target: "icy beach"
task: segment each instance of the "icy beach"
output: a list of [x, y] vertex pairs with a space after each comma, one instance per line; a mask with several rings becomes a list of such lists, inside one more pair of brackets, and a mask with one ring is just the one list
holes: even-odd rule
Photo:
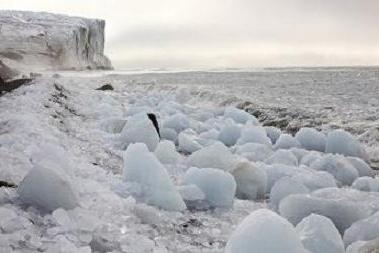
[[[323, 69], [280, 69], [241, 71], [119, 73], [115, 72], [78, 72], [44, 73], [32, 82], [0, 97], [0, 180], [13, 183], [19, 187], [0, 187], [0, 252], [63, 252], [162, 253], [166, 252], [289, 253], [353, 253], [374, 252], [379, 249], [379, 181], [376, 177], [379, 158], [379, 70], [375, 68], [327, 68]], [[147, 113], [155, 114], [159, 125], [158, 132]], [[95, 90], [108, 83], [114, 90]]]

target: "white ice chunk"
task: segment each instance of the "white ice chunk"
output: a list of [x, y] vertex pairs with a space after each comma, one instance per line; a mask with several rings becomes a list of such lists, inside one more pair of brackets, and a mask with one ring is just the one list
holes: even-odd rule
[[154, 155], [153, 153], [149, 152], [145, 144], [137, 143], [129, 146], [124, 155], [124, 180], [128, 182], [135, 183], [139, 185], [141, 189], [141, 196], [137, 196], [143, 199], [146, 203], [157, 206], [170, 211], [183, 211], [186, 207], [180, 195], [170, 179], [170, 178], [165, 168]]
[[185, 115], [181, 113], [177, 113], [177, 114], [171, 116], [165, 120], [163, 121], [162, 126], [164, 128], [169, 128], [173, 129], [178, 133], [190, 127], [190, 122], [186, 115]]
[[78, 200], [75, 191], [71, 184], [72, 180], [61, 170], [49, 168], [41, 165], [37, 165], [31, 169], [20, 184], [18, 188], [18, 193], [22, 201], [28, 204], [34, 205], [47, 211], [52, 211], [60, 207], [67, 209], [75, 208], [78, 204]]
[[374, 192], [379, 192], [379, 180], [378, 178], [364, 177], [359, 177], [353, 182], [352, 187], [353, 188], [361, 191]]
[[330, 173], [323, 171], [317, 171], [301, 166], [301, 173], [295, 173], [290, 177], [294, 180], [303, 184], [311, 191], [313, 191], [324, 188], [337, 187], [336, 181], [334, 177]]
[[356, 157], [348, 157], [346, 158], [349, 163], [353, 165], [353, 166], [358, 172], [360, 177], [369, 176], [369, 177], [373, 177], [375, 174], [375, 173], [368, 164], [361, 159]]
[[237, 189], [236, 196], [243, 199], [249, 199], [253, 200], [264, 197], [267, 181], [267, 176], [265, 170], [255, 166], [253, 163], [247, 161], [237, 162], [237, 166], [233, 169], [232, 174], [234, 177], [237, 184]]
[[154, 152], [155, 156], [159, 159], [161, 163], [166, 164], [173, 164], [177, 162], [180, 157], [180, 155], [176, 150], [175, 145], [173, 142], [166, 140], [160, 142], [159, 143], [157, 147]]
[[305, 128], [301, 128], [296, 134], [295, 137], [299, 142], [302, 146], [304, 148], [308, 150], [314, 150], [322, 152], [326, 151], [325, 150], [326, 140], [326, 136], [321, 132], [317, 131], [316, 129], [304, 127]]
[[222, 142], [227, 146], [231, 146], [235, 145], [238, 139], [240, 138], [241, 134], [241, 128], [237, 125], [232, 123], [224, 126], [221, 130], [218, 137], [218, 140]]
[[225, 109], [224, 116], [225, 118], [229, 118], [233, 119], [236, 123], [244, 124], [248, 122], [248, 121], [252, 121], [254, 125], [258, 125], [259, 123], [257, 119], [252, 115], [248, 113], [243, 110], [238, 109], [234, 107], [228, 107]]
[[161, 138], [165, 140], [169, 140], [175, 143], [177, 143], [178, 136], [177, 132], [173, 129], [169, 128], [160, 128], [160, 130]]
[[268, 146], [263, 144], [255, 143], [247, 143], [240, 146], [236, 146], [236, 154], [238, 154], [242, 155], [248, 159], [252, 161], [263, 161], [270, 157], [273, 153], [272, 149]]
[[137, 114], [133, 116], [128, 118], [126, 123], [121, 133], [121, 138], [126, 147], [133, 143], [145, 143], [147, 147], [148, 147], [150, 151], [154, 151], [159, 142], [159, 136], [153, 124], [145, 113]]
[[322, 157], [321, 153], [320, 153], [316, 151], [310, 151], [310, 152], [301, 158], [300, 163], [300, 164], [304, 165], [309, 166], [315, 161], [321, 158]]
[[280, 129], [272, 126], [266, 126], [263, 128], [265, 128], [267, 136], [269, 137], [273, 145], [274, 144], [275, 144], [279, 137], [280, 137], [281, 133], [282, 133]]
[[376, 238], [376, 239], [369, 241], [358, 241], [353, 243], [347, 247], [346, 252], [347, 253], [375, 253], [379, 252], [377, 251], [379, 247], [379, 238]]
[[192, 131], [187, 130], [182, 132], [181, 132], [178, 137], [178, 149], [183, 152], [189, 154], [190, 154], [198, 150], [202, 149], [202, 145], [199, 143], [200, 139], [196, 137], [194, 132]]
[[300, 162], [304, 156], [305, 156], [310, 153], [310, 151], [300, 148], [291, 148], [290, 150], [297, 158], [299, 162], [300, 164]]
[[267, 176], [266, 194], [267, 192], [268, 194], [271, 190], [276, 181], [285, 176], [291, 176], [295, 173], [297, 168], [296, 167], [280, 164], [274, 164], [272, 165], [263, 166], [266, 172]]
[[237, 142], [238, 145], [242, 145], [246, 143], [259, 143], [271, 146], [271, 141], [269, 137], [268, 139], [266, 132], [264, 128], [259, 126], [250, 126], [250, 125], [243, 128], [242, 127], [241, 136]]
[[191, 154], [188, 158], [188, 165], [200, 168], [216, 168], [228, 171], [232, 170], [235, 163], [235, 157], [229, 150], [225, 145], [220, 142], [217, 142], [209, 146], [203, 148]]
[[286, 253], [307, 253], [302, 244], [293, 226], [286, 220], [275, 213], [266, 209], [260, 209], [252, 213], [241, 222], [232, 234], [227, 243], [225, 253], [250, 253], [254, 252], [265, 253], [277, 253], [281, 252]]
[[325, 152], [330, 153], [342, 154], [342, 155], [362, 158], [364, 160], [368, 160], [368, 156], [362, 145], [349, 133], [343, 130], [333, 130], [327, 135], [327, 139], [326, 148]]
[[347, 161], [345, 157], [338, 155], [329, 154], [325, 156], [314, 161], [310, 166], [313, 169], [317, 170], [326, 171], [333, 175], [342, 185], [351, 185], [354, 181], [359, 176], [357, 170]]
[[195, 184], [191, 184], [189, 185], [185, 185], [178, 187], [179, 192], [184, 200], [189, 201], [203, 200], [205, 199], [205, 195], [201, 189], [196, 185]]
[[344, 241], [346, 246], [351, 244], [352, 243], [358, 241], [367, 241], [372, 240], [376, 238], [379, 238], [379, 212], [378, 212], [373, 215], [365, 219], [364, 219], [357, 221], [350, 226], [345, 232], [343, 238]]
[[212, 207], [230, 208], [233, 204], [233, 200], [235, 195], [236, 189], [236, 183], [233, 177], [230, 173], [220, 170], [221, 169], [205, 168], [200, 169], [192, 167], [185, 173], [183, 182], [186, 184], [195, 184], [202, 190], [205, 195], [206, 199]]
[[276, 142], [274, 146], [275, 149], [285, 149], [296, 148], [300, 148], [301, 145], [300, 144], [294, 137], [288, 134], [281, 134], [279, 138]]
[[315, 214], [311, 214], [311, 215], [303, 219], [295, 228], [300, 238], [302, 243], [306, 249], [313, 253], [345, 253], [344, 243], [343, 242], [341, 236], [333, 223], [329, 218]]
[[276, 181], [271, 190], [270, 195], [270, 202], [274, 209], [277, 209], [281, 200], [288, 196], [292, 194], [303, 193], [309, 193], [309, 191], [307, 187], [303, 184], [289, 177], [282, 177], [282, 178], [277, 181]]
[[267, 159], [266, 158], [265, 163], [270, 164], [281, 164], [291, 166], [298, 166], [298, 161], [296, 156], [289, 150], [279, 149], [281, 150], [278, 150]]

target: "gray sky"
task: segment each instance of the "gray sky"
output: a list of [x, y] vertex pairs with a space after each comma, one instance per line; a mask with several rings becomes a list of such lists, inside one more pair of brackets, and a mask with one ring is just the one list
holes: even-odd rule
[[44, 0], [0, 0], [0, 9], [47, 11], [81, 16], [102, 18], [106, 20], [106, 53], [117, 68], [192, 68], [286, 66], [379, 65], [379, 1], [375, 0], [202, 0], [68, 0], [61, 1]]

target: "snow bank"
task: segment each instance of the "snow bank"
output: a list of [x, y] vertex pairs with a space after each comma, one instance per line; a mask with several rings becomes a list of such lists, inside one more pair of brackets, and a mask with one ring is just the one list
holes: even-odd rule
[[130, 183], [134, 183], [139, 186], [140, 192], [136, 194], [138, 198], [140, 198], [147, 203], [153, 205], [172, 211], [183, 211], [186, 207], [180, 195], [170, 179], [169, 175], [164, 167], [153, 154], [148, 149], [146, 145], [141, 143], [129, 145], [124, 155], [124, 172], [123, 176], [125, 181]]
[[311, 215], [303, 219], [296, 227], [296, 231], [301, 239], [302, 243], [306, 249], [313, 253], [345, 253], [344, 243], [343, 242], [341, 236], [331, 220], [329, 218], [315, 214], [311, 214]]
[[273, 212], [266, 209], [261, 209], [252, 213], [241, 222], [232, 234], [226, 245], [225, 253], [249, 253], [253, 252], [268, 253], [276, 253], [280, 252], [293, 253], [307, 253], [302, 244], [293, 226], [284, 219]]
[[75, 191], [71, 184], [71, 181], [64, 171], [43, 166], [44, 165], [37, 165], [30, 170], [18, 187], [18, 194], [23, 202], [37, 207], [49, 212], [61, 207], [61, 208], [70, 209], [74, 208], [79, 205], [78, 199]]
[[335, 130], [330, 132], [327, 136], [327, 140], [325, 152], [329, 153], [340, 154], [347, 156], [350, 156], [362, 158], [364, 160], [368, 160], [368, 156], [366, 152], [359, 142], [349, 133], [343, 130]]
[[298, 140], [302, 147], [308, 150], [314, 150], [318, 151], [323, 152], [325, 151], [326, 141], [326, 136], [322, 133], [316, 130], [317, 129], [310, 128], [304, 127], [306, 128], [302, 128], [296, 133], [295, 138]]
[[197, 186], [202, 190], [205, 195], [207, 202], [213, 207], [228, 208], [232, 207], [235, 194], [236, 190], [236, 183], [233, 177], [230, 173], [217, 169], [209, 168], [205, 168], [199, 169], [194, 167], [190, 167], [185, 174], [183, 180], [184, 184], [193, 184]]
[[242, 161], [237, 164], [231, 173], [234, 177], [237, 184], [237, 189], [236, 196], [242, 199], [249, 199], [253, 200], [264, 197], [267, 181], [267, 177], [266, 172], [262, 169], [258, 167], [254, 166], [254, 164], [250, 162], [246, 161]]
[[126, 147], [133, 143], [143, 143], [147, 146], [150, 151], [154, 151], [159, 143], [159, 136], [153, 124], [145, 113], [139, 113], [128, 118], [126, 123], [121, 133], [121, 139], [123, 143]]

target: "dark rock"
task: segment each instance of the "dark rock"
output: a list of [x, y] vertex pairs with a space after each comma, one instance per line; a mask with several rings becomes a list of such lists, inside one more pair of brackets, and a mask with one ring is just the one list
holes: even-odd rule
[[18, 79], [7, 82], [1, 81], [0, 79], [0, 93], [5, 92], [9, 92], [13, 90], [18, 88], [23, 85], [31, 82], [32, 80], [33, 79], [25, 78], [21, 78], [23, 79]]
[[17, 188], [16, 187], [18, 186], [16, 185], [15, 184], [4, 181], [1, 181], [0, 179], [0, 187]]
[[159, 127], [159, 125], [155, 114], [151, 113], [147, 113], [148, 118], [150, 119], [154, 126], [158, 134], [159, 138], [161, 137]]
[[97, 90], [103, 90], [101, 91], [110, 90], [114, 90], [113, 86], [109, 84], [106, 84], [96, 89]]

